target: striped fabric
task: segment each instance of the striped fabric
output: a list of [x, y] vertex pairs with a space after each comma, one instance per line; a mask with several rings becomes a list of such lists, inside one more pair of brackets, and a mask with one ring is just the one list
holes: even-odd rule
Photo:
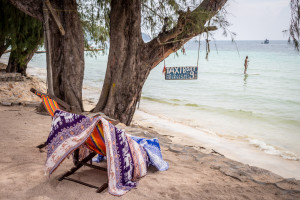
[[57, 110], [61, 110], [60, 109], [56, 101], [52, 99], [51, 99], [48, 97], [43, 95], [41, 96], [43, 103], [43, 104], [45, 108], [52, 117], [54, 116], [54, 112]]
[[99, 122], [95, 127], [90, 137], [86, 140], [86, 144], [90, 149], [98, 154], [105, 156], [106, 156], [106, 150], [104, 136], [103, 128], [101, 123]]
[[42, 96], [46, 96], [39, 93], [35, 90], [34, 89], [34, 94], [42, 98]]
[[45, 108], [49, 114], [53, 117], [56, 110], [60, 110], [60, 109], [56, 101], [43, 94], [39, 93], [36, 90], [34, 93], [41, 98], [42, 98], [42, 101]]
[[[90, 137], [85, 142], [89, 149], [101, 155], [106, 156], [106, 150], [104, 136], [103, 127], [102, 129], [102, 124], [99, 122], [95, 127]], [[41, 94], [37, 92], [35, 92], [36, 95], [42, 98], [43, 104], [48, 113], [53, 117], [56, 110], [60, 110], [60, 109], [56, 101], [43, 94]]]

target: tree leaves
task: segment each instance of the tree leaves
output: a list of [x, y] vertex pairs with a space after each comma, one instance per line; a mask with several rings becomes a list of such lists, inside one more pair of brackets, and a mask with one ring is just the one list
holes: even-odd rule
[[25, 62], [26, 57], [28, 53], [30, 53], [35, 49], [37, 45], [42, 44], [43, 40], [43, 32], [42, 23], [38, 20], [20, 11], [15, 7], [7, 0], [0, 0], [0, 14], [1, 12], [0, 23], [1, 37], [3, 37], [10, 42], [11, 46], [11, 50], [15, 51], [16, 53], [15, 55], [19, 57], [20, 62]]

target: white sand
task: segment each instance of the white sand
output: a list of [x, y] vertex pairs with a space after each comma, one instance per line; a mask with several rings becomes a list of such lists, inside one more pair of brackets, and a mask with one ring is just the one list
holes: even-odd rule
[[[49, 179], [44, 173], [44, 165], [46, 157], [46, 152], [40, 152], [35, 146], [45, 142], [50, 131], [51, 121], [51, 116], [37, 114], [34, 107], [12, 106], [0, 106], [0, 199], [58, 200], [77, 199], [182, 199], [300, 199], [300, 181], [293, 179], [285, 179], [269, 171], [240, 163], [214, 153], [203, 141], [196, 141], [191, 137], [186, 137], [191, 131], [185, 130], [185, 135], [179, 135], [172, 132], [157, 132], [150, 128], [137, 126], [127, 127], [120, 124], [119, 127], [125, 129], [129, 134], [147, 137], [158, 137], [161, 145], [164, 159], [169, 162], [170, 170], [159, 172], [150, 167], [148, 171], [148, 175], [140, 180], [137, 189], [132, 190], [120, 198], [110, 195], [106, 190], [99, 194], [94, 189], [68, 181], [58, 181], [58, 177], [71, 168], [73, 164], [71, 159], [66, 159]], [[28, 90], [32, 87], [39, 87], [39, 81], [27, 79], [27, 81], [17, 83], [13, 82], [5, 83], [0, 81], [0, 102], [7, 101], [13, 101], [40, 102]], [[84, 167], [72, 177], [99, 186], [108, 180], [106, 172]], [[144, 124], [141, 120], [138, 124]], [[190, 145], [178, 145], [186, 143]], [[200, 146], [206, 146], [205, 150]]]
[[[163, 172], [159, 172], [152, 168], [149, 168], [148, 175], [140, 180], [137, 189], [132, 190], [120, 198], [110, 195], [106, 190], [100, 194], [96, 193], [94, 189], [78, 184], [64, 180], [60, 182], [56, 179], [73, 166], [71, 159], [66, 159], [49, 179], [44, 175], [44, 164], [46, 157], [46, 152], [40, 153], [35, 146], [45, 141], [50, 130], [51, 118], [46, 116], [35, 113], [34, 108], [18, 106], [8, 107], [0, 106], [0, 133], [1, 137], [0, 144], [0, 167], [1, 171], [0, 180], [0, 199], [42, 199], [46, 200], [53, 199], [137, 199], [300, 199], [300, 181], [290, 180], [286, 180], [266, 170], [245, 165], [217, 155], [201, 153], [192, 148], [172, 144], [169, 144], [167, 137], [160, 136], [150, 130], [141, 129], [137, 127], [125, 127], [129, 133], [137, 135], [145, 135], [159, 137], [162, 145], [162, 152], [165, 160], [169, 162], [170, 166], [170, 170]], [[72, 176], [79, 179], [99, 186], [107, 180], [107, 173], [85, 167]], [[281, 182], [276, 185], [271, 184], [275, 182]], [[260, 184], [257, 182], [263, 182], [268, 184]]]

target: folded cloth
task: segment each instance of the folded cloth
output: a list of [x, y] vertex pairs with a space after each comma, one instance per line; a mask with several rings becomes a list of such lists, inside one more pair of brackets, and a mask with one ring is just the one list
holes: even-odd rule
[[104, 160], [106, 160], [105, 156], [98, 154], [97, 157], [92, 159], [93, 162], [99, 163], [103, 161]]
[[169, 167], [168, 163], [167, 162], [163, 160], [159, 143], [157, 138], [149, 139], [139, 137], [130, 135], [131, 139], [132, 139], [142, 146], [145, 150], [146, 151], [149, 158], [150, 164], [154, 166], [160, 171], [164, 171], [168, 169]]
[[124, 194], [136, 186], [137, 179], [146, 175], [147, 169], [148, 157], [150, 158], [150, 162], [160, 170], [165, 170], [168, 168], [168, 164], [162, 160], [162, 157], [157, 139], [150, 140], [137, 138], [133, 139], [127, 134], [124, 131], [117, 128], [102, 117], [91, 118], [86, 116], [69, 113], [61, 110], [56, 110], [53, 117], [51, 131], [47, 141], [48, 146], [46, 163], [45, 164], [45, 171], [50, 175], [69, 154], [79, 147], [83, 147], [95, 128], [101, 126], [105, 141], [105, 146], [107, 162], [109, 184], [108, 189], [109, 193], [113, 195], [120, 196]]

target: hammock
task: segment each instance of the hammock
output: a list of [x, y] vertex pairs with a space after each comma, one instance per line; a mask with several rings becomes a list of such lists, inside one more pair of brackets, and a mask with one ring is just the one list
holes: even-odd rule
[[[34, 93], [42, 98], [43, 103], [46, 109], [53, 118], [52, 120], [51, 131], [47, 140], [47, 157], [45, 165], [45, 171], [50, 176], [66, 157], [79, 148], [85, 150], [90, 149], [93, 153], [87, 156], [73, 168], [62, 176], [59, 180], [65, 179], [74, 181], [75, 180], [67, 177], [72, 174], [93, 157], [97, 154], [96, 153], [107, 157], [108, 185], [108, 192], [113, 195], [120, 196], [124, 194], [136, 186], [138, 179], [146, 175], [147, 171], [147, 166], [150, 164], [154, 165], [158, 170], [163, 171], [168, 169], [168, 163], [163, 160], [162, 157], [159, 144], [157, 139], [149, 139], [141, 138], [127, 134], [122, 130], [117, 128], [102, 117], [91, 117], [70, 113], [59, 109], [57, 102], [46, 95], [39, 93]], [[75, 182], [83, 184], [82, 182], [76, 180]], [[84, 185], [91, 186], [91, 185], [84, 183]], [[98, 191], [102, 189], [99, 187]]]
[[[100, 155], [105, 156], [106, 154], [103, 130], [100, 124], [97, 124], [94, 129], [90, 137], [85, 142], [88, 148], [93, 151]], [[53, 118], [55, 111], [60, 109], [56, 101], [50, 98], [45, 94], [41, 93], [36, 90], [33, 90], [34, 94], [35, 94], [41, 98], [44, 106], [46, 110], [52, 117]], [[48, 140], [47, 143], [45, 144], [48, 144]]]

